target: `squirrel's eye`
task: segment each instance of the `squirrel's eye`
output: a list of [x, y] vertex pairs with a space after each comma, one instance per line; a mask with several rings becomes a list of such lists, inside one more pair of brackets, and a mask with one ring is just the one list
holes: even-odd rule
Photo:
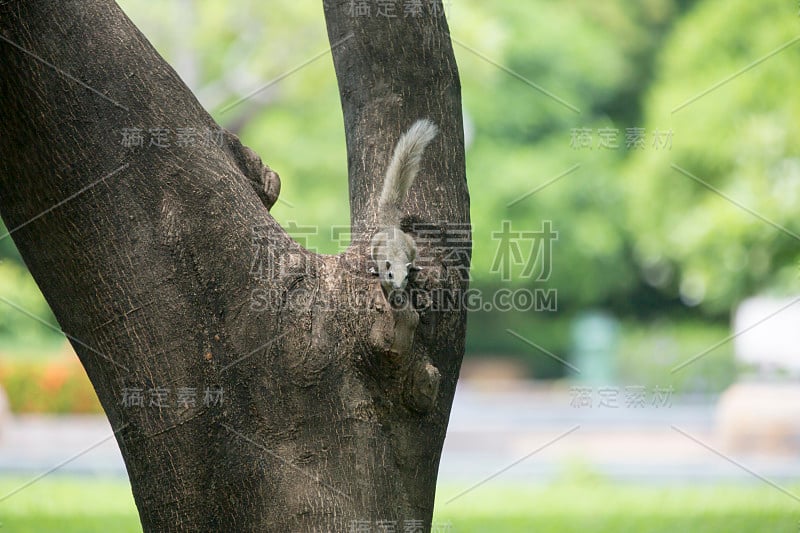
[[387, 275], [388, 279], [393, 279], [393, 274], [392, 272], [388, 272]]

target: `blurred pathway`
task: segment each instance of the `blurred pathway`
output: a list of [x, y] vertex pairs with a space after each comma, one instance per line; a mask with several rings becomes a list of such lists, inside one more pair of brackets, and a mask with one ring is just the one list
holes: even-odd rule
[[[775, 482], [800, 481], [800, 456], [745, 456], [728, 454], [720, 448], [713, 431], [713, 407], [705, 405], [677, 405], [655, 408], [597, 407], [573, 407], [570, 392], [539, 389], [528, 385], [504, 386], [502, 391], [481, 390], [463, 381], [457, 393], [440, 469], [440, 481], [472, 484], [497, 474], [497, 481], [548, 481], [563, 475], [597, 472], [616, 480], [659, 483], [721, 481], [761, 481], [741, 466]], [[57, 472], [125, 475], [124, 464], [108, 423], [103, 417], [52, 417], [26, 416], [9, 420], [0, 430], [0, 474], [14, 473], [32, 476], [46, 472], [68, 460]]]
[[682, 482], [759, 481], [757, 477], [731, 462], [735, 461], [761, 475], [775, 481], [800, 481], [800, 456], [745, 456], [727, 453], [720, 445], [714, 433], [714, 405], [696, 405], [676, 404], [659, 407], [625, 407], [621, 397], [618, 407], [598, 406], [597, 400], [592, 407], [573, 407], [574, 394], [567, 390], [539, 389], [525, 385], [505, 387], [503, 391], [484, 391], [462, 382], [456, 396], [440, 469], [441, 481], [477, 482], [506, 468], [497, 478], [509, 481], [549, 481], [559, 476], [598, 473], [615, 480], [660, 483]]

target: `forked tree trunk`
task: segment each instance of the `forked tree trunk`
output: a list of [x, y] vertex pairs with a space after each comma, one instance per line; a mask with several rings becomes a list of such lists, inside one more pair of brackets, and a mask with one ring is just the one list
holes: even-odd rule
[[[0, 212], [32, 274], [79, 355], [116, 432], [145, 531], [341, 531], [382, 521], [419, 530], [430, 528], [439, 459], [464, 346], [465, 312], [454, 303], [467, 287], [469, 200], [465, 180], [459, 80], [444, 17], [432, 15], [426, 1], [422, 17], [352, 16], [350, 0], [325, 1], [325, 13], [342, 99], [347, 140], [353, 245], [341, 256], [318, 256], [299, 247], [267, 212], [277, 195], [277, 177], [229, 133], [212, 143], [202, 138], [217, 126], [191, 92], [111, 0], [0, 1]], [[394, 142], [415, 119], [429, 116], [442, 130], [425, 154], [423, 168], [405, 206], [405, 226], [416, 235], [423, 269], [414, 280], [413, 308], [391, 309], [369, 267], [367, 243], [375, 225], [374, 205]], [[122, 141], [135, 127], [144, 131], [144, 143]], [[186, 141], [191, 128], [198, 138]]]

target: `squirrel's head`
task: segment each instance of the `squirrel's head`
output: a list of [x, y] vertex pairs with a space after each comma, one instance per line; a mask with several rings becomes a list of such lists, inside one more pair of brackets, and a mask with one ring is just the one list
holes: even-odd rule
[[392, 262], [386, 259], [381, 266], [382, 281], [387, 287], [393, 290], [403, 289], [406, 287], [408, 280], [408, 274], [411, 269], [414, 268], [411, 262], [406, 263], [400, 262]]

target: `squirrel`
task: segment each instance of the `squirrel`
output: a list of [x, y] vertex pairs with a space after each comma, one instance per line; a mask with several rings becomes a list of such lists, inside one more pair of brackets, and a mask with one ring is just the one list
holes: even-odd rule
[[381, 285], [387, 295], [396, 290], [404, 290], [407, 284], [409, 271], [418, 270], [413, 263], [416, 256], [416, 245], [414, 239], [400, 229], [401, 213], [401, 206], [419, 171], [422, 156], [426, 147], [438, 133], [438, 127], [428, 119], [419, 119], [398, 140], [386, 172], [378, 206], [378, 231], [371, 240], [371, 256], [377, 267], [369, 270], [374, 275], [379, 276]]

